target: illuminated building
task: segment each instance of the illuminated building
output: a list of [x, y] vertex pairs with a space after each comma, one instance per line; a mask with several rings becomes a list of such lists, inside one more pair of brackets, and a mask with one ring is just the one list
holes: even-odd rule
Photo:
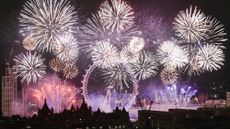
[[11, 104], [17, 97], [17, 82], [16, 75], [14, 73], [14, 69], [10, 68], [8, 64], [5, 70], [5, 74], [6, 75], [2, 76], [2, 115], [5, 116], [12, 116], [13, 114], [11, 106]]

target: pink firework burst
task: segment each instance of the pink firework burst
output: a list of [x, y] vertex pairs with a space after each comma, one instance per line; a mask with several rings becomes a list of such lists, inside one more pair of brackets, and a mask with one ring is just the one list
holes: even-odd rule
[[72, 105], [75, 107], [79, 106], [81, 104], [80, 93], [79, 89], [75, 88], [77, 87], [66, 82], [60, 80], [58, 77], [54, 76], [48, 76], [46, 77], [45, 77], [36, 84], [36, 86], [32, 86], [26, 89], [26, 93], [25, 95], [28, 107], [29, 107], [30, 104], [36, 105], [39, 109], [40, 108], [43, 106], [45, 98], [49, 107], [49, 108], [53, 108], [54, 112], [59, 112], [64, 110], [65, 109], [70, 109]]

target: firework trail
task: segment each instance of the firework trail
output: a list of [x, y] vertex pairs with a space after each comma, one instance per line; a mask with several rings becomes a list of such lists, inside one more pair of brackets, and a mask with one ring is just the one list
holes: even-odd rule
[[197, 93], [197, 90], [194, 89], [190, 86], [183, 86], [180, 88], [176, 85], [175, 84], [169, 87], [166, 87], [166, 89], [162, 91], [161, 92], [162, 98], [165, 99], [161, 101], [166, 101], [166, 103], [173, 105], [185, 107], [189, 105], [187, 104], [190, 104], [190, 101], [193, 96]]

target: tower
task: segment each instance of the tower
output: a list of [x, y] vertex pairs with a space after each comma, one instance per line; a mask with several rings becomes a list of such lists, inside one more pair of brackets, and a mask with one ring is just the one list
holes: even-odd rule
[[7, 66], [5, 70], [5, 74], [6, 75], [2, 76], [2, 115], [5, 116], [12, 116], [12, 107], [11, 105], [13, 101], [17, 98], [17, 83], [16, 74], [14, 73], [14, 69], [8, 66], [10, 65], [8, 63]]

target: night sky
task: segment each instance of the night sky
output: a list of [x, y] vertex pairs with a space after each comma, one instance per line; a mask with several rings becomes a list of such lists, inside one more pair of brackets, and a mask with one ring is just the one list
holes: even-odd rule
[[[158, 13], [168, 19], [169, 24], [173, 19], [175, 17], [179, 10], [183, 10], [187, 8], [191, 5], [195, 5], [207, 14], [212, 15], [222, 22], [221, 23], [225, 25], [226, 31], [228, 34], [228, 39], [230, 39], [230, 10], [229, 5], [227, 0], [218, 0], [220, 1], [212, 0], [127, 0], [131, 5], [135, 11], [142, 10], [148, 10], [150, 14], [153, 13]], [[19, 52], [22, 49], [20, 44], [21, 38], [18, 32], [18, 16], [23, 4], [26, 0], [1, 0], [0, 5], [0, 64], [0, 75], [3, 76], [4, 72], [5, 59], [13, 58], [14, 54]], [[221, 70], [210, 73], [208, 72], [200, 76], [194, 77], [196, 81], [226, 81], [230, 76], [230, 63], [229, 59], [230, 49], [229, 41], [224, 45], [227, 46], [227, 50], [225, 50], [226, 59], [225, 66], [223, 66]], [[79, 12], [81, 21], [84, 22], [84, 19], [88, 17], [90, 13], [95, 12], [100, 4], [104, 0], [71, 0], [76, 7]], [[79, 59], [82, 65], [88, 64], [82, 59]], [[12, 48], [14, 49], [13, 54], [11, 54]]]

